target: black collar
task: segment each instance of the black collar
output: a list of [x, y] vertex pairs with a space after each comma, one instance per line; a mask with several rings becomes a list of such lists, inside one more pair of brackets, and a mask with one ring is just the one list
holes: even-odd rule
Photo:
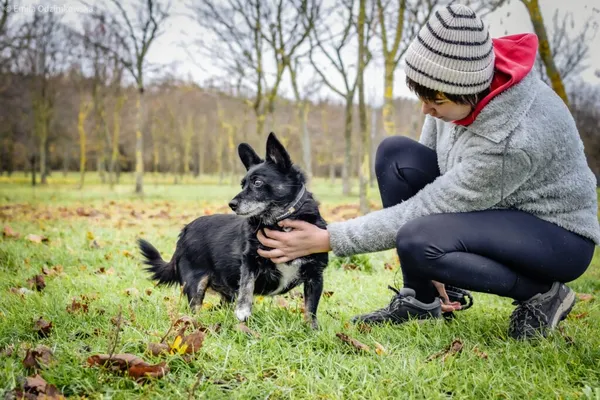
[[274, 219], [276, 223], [288, 217], [298, 210], [306, 201], [308, 197], [307, 193], [306, 188], [303, 184], [300, 191], [293, 202], [287, 207], [285, 212]]

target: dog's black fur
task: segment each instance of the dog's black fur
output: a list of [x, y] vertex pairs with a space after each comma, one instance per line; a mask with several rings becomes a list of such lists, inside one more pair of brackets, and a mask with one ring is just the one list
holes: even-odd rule
[[182, 284], [191, 307], [201, 307], [207, 288], [218, 292], [225, 303], [237, 300], [235, 314], [240, 321], [244, 321], [250, 316], [254, 294], [265, 295], [283, 294], [303, 283], [304, 287], [305, 316], [313, 327], [317, 327], [316, 313], [323, 287], [323, 271], [328, 262], [328, 253], [322, 253], [306, 256], [280, 266], [257, 254], [257, 249], [262, 246], [256, 236], [257, 232], [265, 227], [281, 230], [276, 222], [284, 218], [304, 220], [325, 229], [326, 224], [319, 212], [318, 205], [312, 194], [305, 189], [305, 177], [301, 170], [291, 162], [289, 154], [272, 132], [267, 141], [265, 161], [246, 143], [239, 144], [238, 153], [247, 171], [242, 181], [242, 191], [232, 199], [229, 205], [237, 214], [220, 214], [200, 217], [185, 226], [179, 236], [175, 253], [168, 263], [163, 260], [157, 250], [145, 240], [139, 239], [138, 244], [154, 280], [161, 284]]

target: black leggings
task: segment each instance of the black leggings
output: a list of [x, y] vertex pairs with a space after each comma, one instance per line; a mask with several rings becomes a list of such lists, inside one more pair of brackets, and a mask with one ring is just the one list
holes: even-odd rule
[[[520, 300], [525, 300], [536, 294], [548, 291], [554, 281], [566, 282], [574, 280], [584, 273], [591, 261], [596, 246], [593, 241], [525, 212], [514, 210], [487, 210], [474, 212], [438, 214], [418, 218], [410, 221], [399, 230], [396, 242], [398, 255], [401, 261], [404, 286], [414, 289], [419, 300], [429, 303], [438, 295], [430, 280], [432, 280], [474, 291], [485, 292]], [[435, 151], [411, 139], [399, 136], [386, 138], [377, 149], [375, 169], [383, 206], [389, 207], [408, 199], [440, 175]]]

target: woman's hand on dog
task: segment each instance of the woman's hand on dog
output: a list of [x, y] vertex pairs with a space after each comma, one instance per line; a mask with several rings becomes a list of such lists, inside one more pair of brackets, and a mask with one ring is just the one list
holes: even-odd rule
[[260, 243], [273, 250], [266, 250], [258, 249], [258, 254], [263, 257], [268, 258], [275, 263], [285, 263], [297, 258], [311, 254], [327, 252], [331, 250], [328, 230], [320, 228], [313, 224], [303, 221], [286, 219], [277, 224], [283, 228], [290, 228], [293, 230], [285, 232], [264, 228], [264, 234], [259, 230], [257, 237]]

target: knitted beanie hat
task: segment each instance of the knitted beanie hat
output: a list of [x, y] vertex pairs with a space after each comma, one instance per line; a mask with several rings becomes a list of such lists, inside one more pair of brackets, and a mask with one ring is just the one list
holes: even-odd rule
[[407, 50], [405, 61], [406, 65], [405, 72], [408, 77], [419, 84], [433, 90], [437, 90], [445, 93], [458, 95], [479, 93], [490, 86], [494, 71], [494, 52], [488, 29], [474, 11], [467, 7], [459, 4], [454, 4], [438, 10], [434, 14], [420, 31]]

